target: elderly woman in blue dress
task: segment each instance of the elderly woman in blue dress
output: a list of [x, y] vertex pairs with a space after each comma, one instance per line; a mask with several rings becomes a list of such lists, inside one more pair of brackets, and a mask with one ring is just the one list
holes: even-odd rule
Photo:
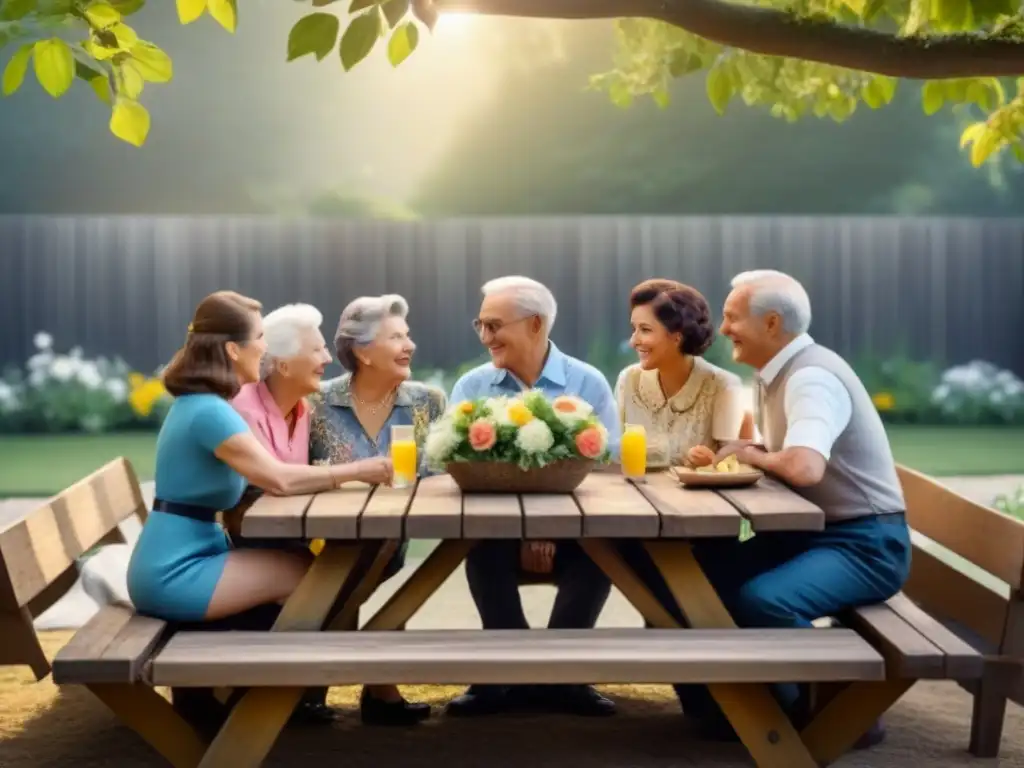
[[[399, 425], [412, 426], [421, 454], [429, 425], [444, 413], [447, 399], [441, 390], [425, 384], [411, 381], [411, 363], [416, 347], [411, 338], [407, 321], [408, 305], [400, 295], [386, 295], [354, 299], [342, 312], [334, 341], [337, 358], [347, 373], [322, 384], [320, 394], [311, 398], [310, 460], [315, 464], [335, 465], [390, 455], [391, 427]], [[361, 709], [364, 720], [377, 723], [411, 724], [429, 716], [429, 705], [405, 702], [396, 686], [375, 686], [362, 692]], [[384, 571], [383, 579], [390, 578], [404, 566], [406, 547], [404, 542]]]

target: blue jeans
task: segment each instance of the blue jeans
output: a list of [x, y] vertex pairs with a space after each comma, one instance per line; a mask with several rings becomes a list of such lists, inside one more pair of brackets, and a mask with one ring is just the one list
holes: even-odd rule
[[[747, 541], [714, 539], [695, 543], [693, 553], [739, 627], [788, 628], [810, 627], [814, 619], [833, 616], [853, 607], [882, 602], [900, 591], [909, 574], [911, 555], [910, 533], [903, 514], [867, 517], [828, 525], [824, 531], [762, 533]], [[666, 584], [640, 542], [621, 542], [620, 553], [654, 595], [683, 626], [688, 626]], [[674, 686], [686, 714], [700, 718], [722, 716], [706, 686], [689, 684]], [[775, 692], [782, 705], [791, 711], [797, 705], [798, 691], [796, 685], [779, 685]]]

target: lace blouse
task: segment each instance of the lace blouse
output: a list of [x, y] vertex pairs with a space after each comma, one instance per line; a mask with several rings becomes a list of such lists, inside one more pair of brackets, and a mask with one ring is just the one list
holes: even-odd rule
[[683, 462], [689, 449], [700, 444], [716, 450], [725, 442], [738, 437], [746, 409], [744, 405], [745, 394], [739, 377], [700, 358], [695, 358], [693, 370], [685, 385], [674, 395], [666, 400], [656, 370], [643, 370], [639, 364], [629, 366], [620, 373], [615, 387], [622, 424], [639, 424], [647, 431], [648, 467], [662, 467]]

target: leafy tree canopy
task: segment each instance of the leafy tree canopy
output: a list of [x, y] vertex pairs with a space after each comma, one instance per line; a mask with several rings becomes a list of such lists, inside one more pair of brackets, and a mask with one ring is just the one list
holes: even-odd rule
[[[1024, 7], [1019, 0], [549, 0], [308, 0], [314, 9], [295, 24], [281, 43], [288, 61], [310, 55], [321, 61], [334, 54], [347, 72], [380, 47], [395, 67], [415, 52], [424, 30], [432, 29], [440, 13], [447, 11], [551, 19], [618, 19], [614, 69], [592, 77], [592, 86], [606, 91], [613, 102], [624, 107], [644, 95], [667, 108], [671, 79], [705, 71], [708, 98], [719, 113], [735, 101], [769, 108], [773, 115], [791, 121], [810, 115], [844, 121], [863, 103], [873, 110], [892, 103], [900, 78], [922, 80], [921, 103], [927, 115], [958, 104], [974, 111], [977, 117], [964, 131], [960, 141], [977, 167], [998, 152], [1008, 151], [1024, 162], [1024, 47]], [[150, 128], [150, 115], [139, 100], [145, 83], [167, 83], [173, 76], [170, 56], [139, 36], [126, 21], [146, 0], [0, 0], [0, 45], [15, 45], [1, 79], [5, 97], [19, 90], [31, 64], [38, 83], [57, 99], [79, 79], [111, 106], [110, 129], [118, 138], [141, 147]], [[175, 0], [181, 23], [188, 24], [208, 15], [231, 33], [238, 21], [237, 0]]]

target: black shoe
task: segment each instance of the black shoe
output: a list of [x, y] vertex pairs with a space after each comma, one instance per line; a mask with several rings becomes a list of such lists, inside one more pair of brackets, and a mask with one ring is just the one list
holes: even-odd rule
[[332, 724], [340, 718], [337, 710], [329, 706], [324, 701], [308, 700], [302, 700], [294, 710], [289, 720], [289, 725], [298, 725], [303, 726]]
[[879, 720], [874, 723], [869, 730], [858, 739], [854, 744], [852, 750], [865, 750], [876, 746], [884, 741], [886, 737], [886, 729], [883, 723]]
[[602, 695], [592, 686], [584, 685], [559, 685], [557, 686], [547, 686], [540, 688], [544, 703], [552, 710], [559, 713], [590, 717], [602, 717], [614, 715], [616, 711], [616, 705], [609, 699]]
[[514, 701], [508, 686], [484, 685], [473, 685], [465, 693], [452, 700], [446, 707], [446, 714], [458, 717], [469, 717], [491, 715], [511, 709]]
[[364, 687], [360, 700], [360, 713], [362, 724], [384, 726], [408, 726], [416, 724], [428, 718], [431, 712], [430, 705], [423, 703], [411, 703], [402, 699], [392, 702], [376, 698], [368, 694]]

